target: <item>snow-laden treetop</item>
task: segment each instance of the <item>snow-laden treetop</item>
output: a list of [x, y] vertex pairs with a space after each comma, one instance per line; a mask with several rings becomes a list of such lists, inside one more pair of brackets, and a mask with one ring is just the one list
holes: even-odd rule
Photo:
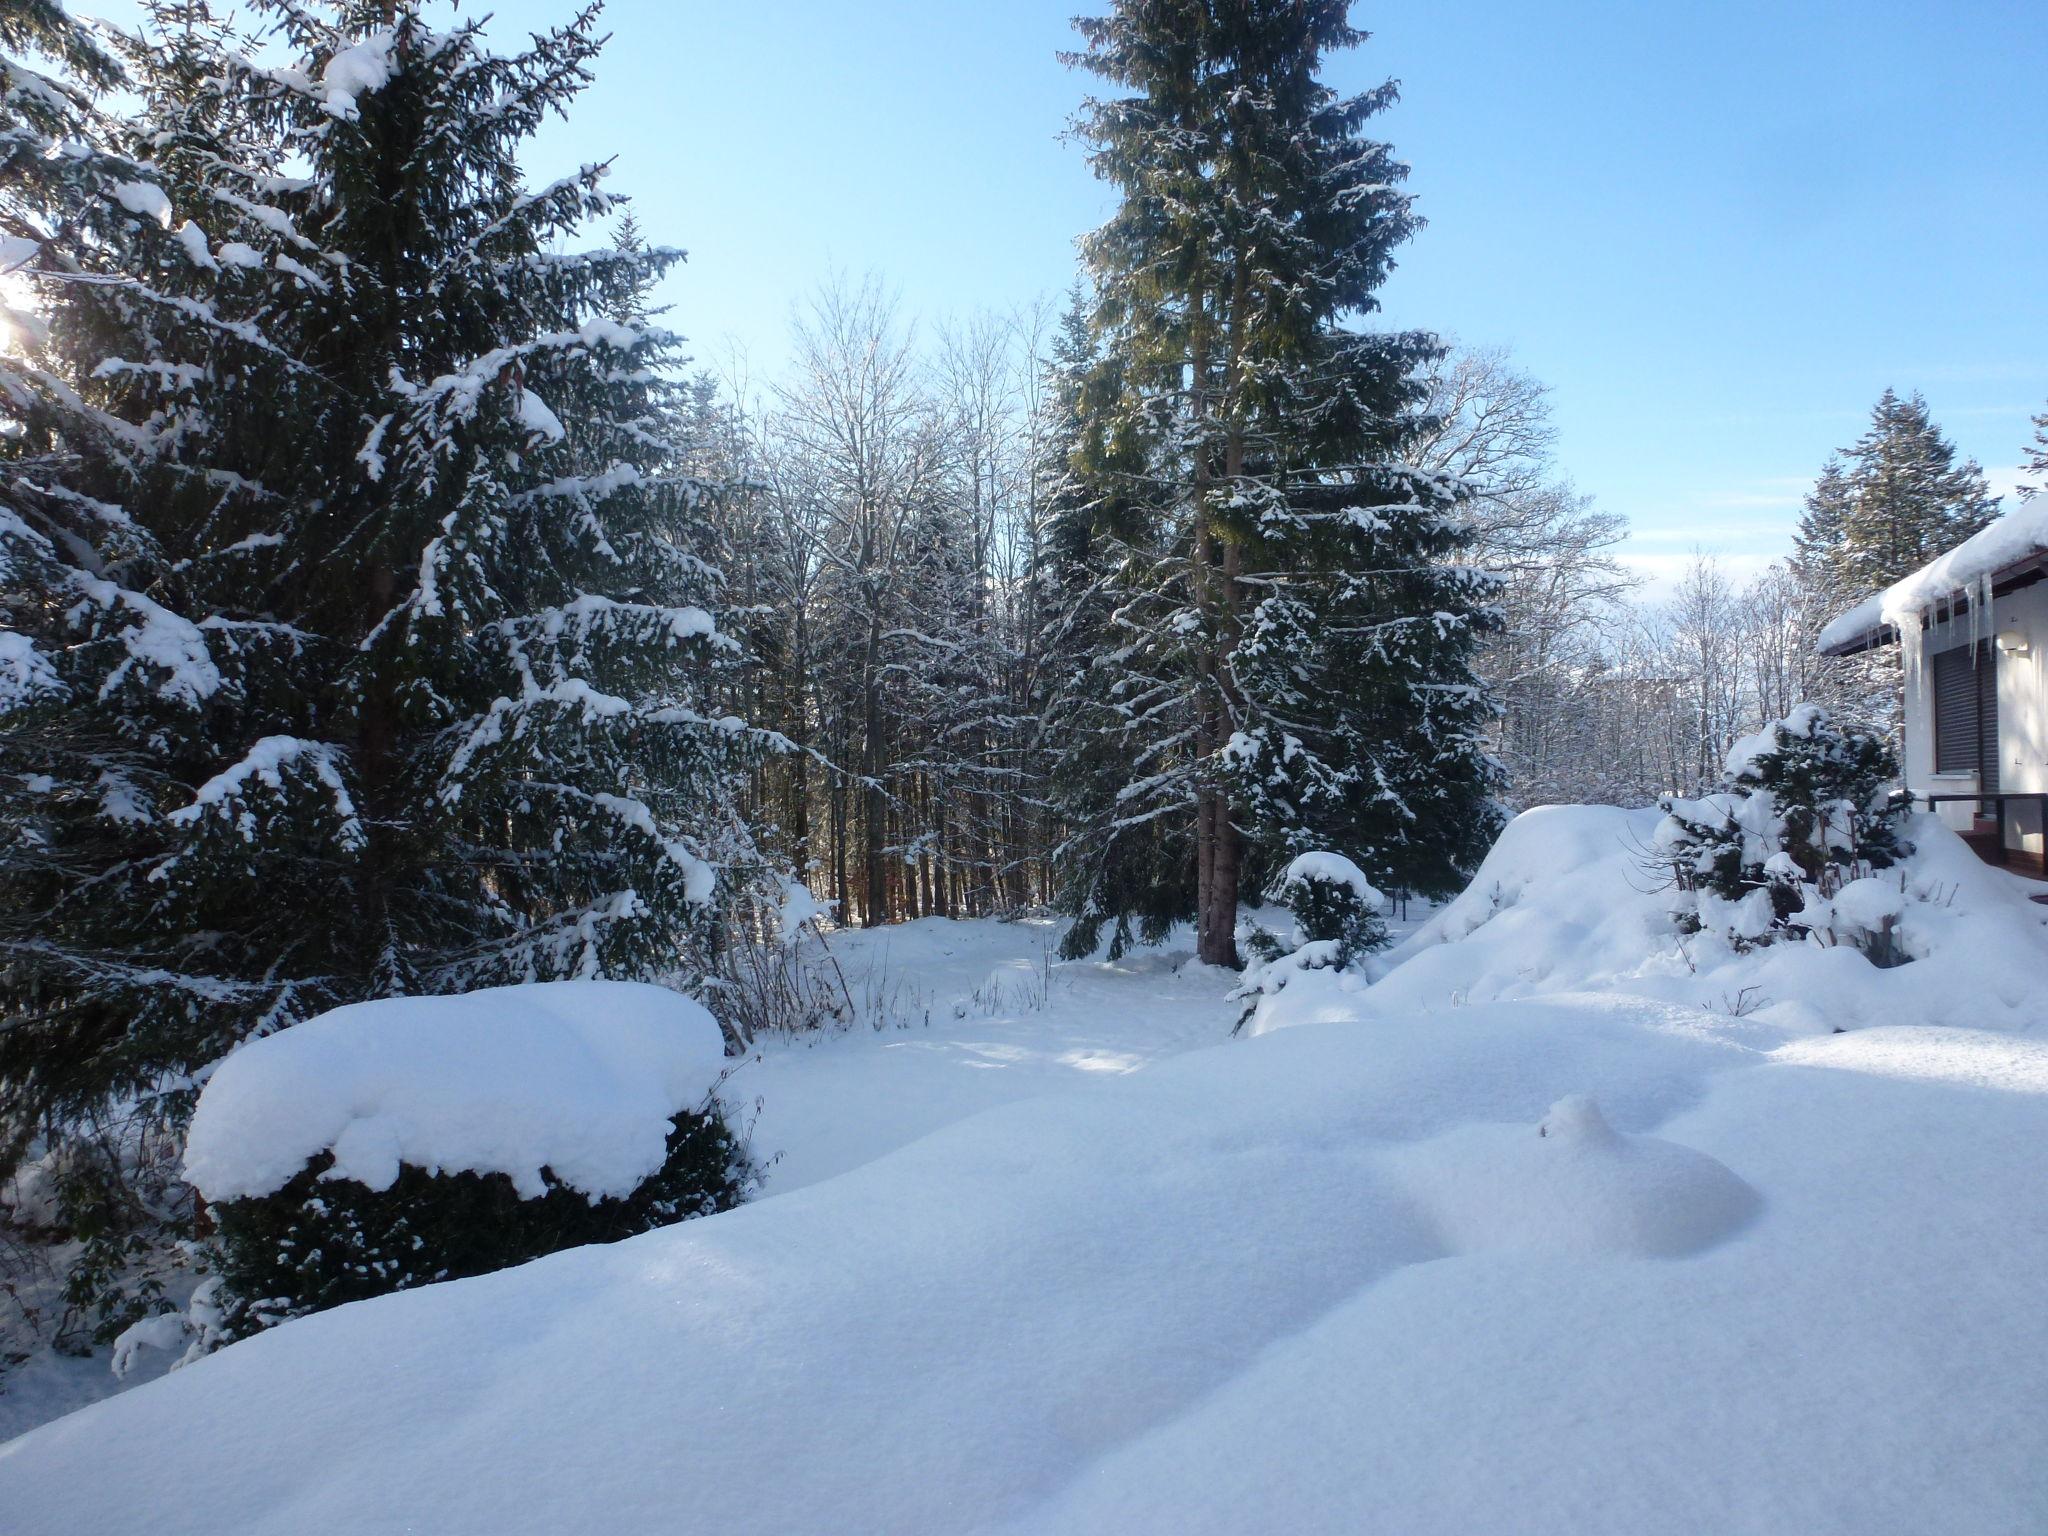
[[2018, 507], [1947, 552], [1833, 620], [1822, 630], [1815, 645], [1824, 653], [1868, 646], [1874, 633], [1887, 624], [1897, 628], [1943, 598], [1985, 585], [1997, 572], [2036, 553], [2048, 551], [2048, 497]]
[[527, 1198], [545, 1193], [541, 1170], [592, 1198], [625, 1196], [661, 1167], [673, 1116], [702, 1105], [723, 1068], [720, 1027], [700, 1004], [659, 986], [625, 982], [571, 981], [480, 990], [457, 996], [388, 999], [345, 1006], [241, 1048], [222, 1063], [201, 1094], [191, 1125], [184, 1175], [213, 1202], [277, 1191], [322, 1151], [335, 1155], [328, 1176], [388, 1189], [405, 1163], [436, 1172], [505, 1173]]

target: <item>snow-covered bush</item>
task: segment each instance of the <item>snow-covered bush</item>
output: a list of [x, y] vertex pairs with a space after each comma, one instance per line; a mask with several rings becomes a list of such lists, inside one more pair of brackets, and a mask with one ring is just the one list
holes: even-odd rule
[[1385, 947], [1389, 939], [1381, 913], [1386, 900], [1352, 860], [1334, 852], [1311, 852], [1294, 857], [1268, 889], [1269, 897], [1287, 907], [1294, 920], [1289, 940], [1253, 923], [1244, 936], [1254, 960], [1232, 998], [1247, 1004], [1238, 1022], [1239, 1029], [1255, 1013], [1261, 999], [1281, 992], [1293, 976], [1305, 970], [1346, 969], [1357, 959]]
[[191, 1319], [192, 1332], [226, 1341], [303, 1313], [428, 1283], [490, 1272], [572, 1246], [616, 1240], [739, 1203], [751, 1179], [747, 1157], [712, 1096], [723, 1066], [720, 1028], [699, 1004], [660, 987], [629, 983], [565, 982], [351, 1005], [245, 1047], [222, 1064], [201, 1095], [188, 1138], [186, 1175], [211, 1204], [220, 1287], [203, 1299], [218, 1316]]
[[1312, 852], [1297, 856], [1284, 868], [1269, 894], [1287, 907], [1294, 919], [1292, 950], [1298, 952], [1309, 945], [1328, 946], [1326, 963], [1342, 969], [1359, 956], [1383, 948], [1388, 939], [1381, 913], [1385, 900], [1353, 860], [1333, 852]]
[[288, 1318], [423, 1284], [489, 1273], [571, 1247], [618, 1240], [740, 1203], [745, 1179], [743, 1154], [730, 1128], [716, 1112], [683, 1111], [672, 1117], [662, 1166], [622, 1197], [592, 1197], [543, 1171], [543, 1193], [523, 1195], [510, 1175], [501, 1172], [437, 1171], [403, 1162], [393, 1183], [376, 1190], [355, 1179], [332, 1179], [333, 1153], [319, 1154], [279, 1191], [223, 1203], [216, 1210], [224, 1311], [223, 1338], [234, 1339]]
[[1910, 852], [1901, 835], [1906, 806], [1895, 786], [1898, 764], [1890, 747], [1877, 736], [1840, 729], [1819, 707], [1803, 704], [1730, 750], [1722, 790], [1696, 800], [1668, 797], [1660, 803], [1666, 814], [1654, 837], [1654, 858], [1681, 897], [1675, 915], [1684, 932], [1715, 931], [1740, 949], [1819, 931], [1856, 945], [1882, 964], [1899, 959], [1886, 924], [1865, 924], [1873, 902], [1851, 899], [1851, 910], [1838, 913], [1833, 901], [1867, 884]]

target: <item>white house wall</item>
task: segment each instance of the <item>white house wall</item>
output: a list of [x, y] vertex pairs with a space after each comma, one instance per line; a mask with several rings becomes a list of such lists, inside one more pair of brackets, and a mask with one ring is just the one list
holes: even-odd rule
[[[1994, 600], [1989, 624], [1968, 614], [1922, 632], [1917, 659], [1909, 640], [1906, 657], [1904, 751], [1906, 784], [1915, 794], [1975, 792], [1975, 775], [1935, 776], [1930, 667], [1928, 661], [1935, 653], [1979, 639], [1994, 639], [1998, 631], [2017, 630], [2030, 642], [2026, 656], [1993, 652], [1998, 673], [2000, 787], [2007, 792], [2048, 791], [2048, 583], [2040, 583]], [[2015, 844], [2037, 852], [2044, 848], [2040, 812], [2036, 805], [2013, 806], [2012, 821], [2022, 835]], [[1959, 828], [1968, 822], [1970, 807], [1943, 807], [1944, 819]]]

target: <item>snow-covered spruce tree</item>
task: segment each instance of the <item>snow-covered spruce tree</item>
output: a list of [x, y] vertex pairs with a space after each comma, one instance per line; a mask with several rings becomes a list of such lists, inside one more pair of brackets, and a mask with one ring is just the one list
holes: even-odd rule
[[1957, 461], [1956, 450], [1933, 422], [1925, 400], [1918, 395], [1902, 398], [1888, 388], [1872, 411], [1870, 428], [1824, 472], [1809, 500], [1794, 542], [1803, 574], [1858, 598], [1899, 580], [1989, 524], [1997, 514], [1997, 498], [1991, 496], [1979, 466], [1972, 460]]
[[[286, 442], [276, 431], [310, 377], [269, 338], [267, 281], [228, 276], [269, 212], [257, 198], [212, 202], [198, 167], [236, 164], [241, 121], [200, 89], [218, 31], [202, 5], [160, 6], [158, 46], [129, 48], [141, 121], [100, 113], [83, 89], [117, 82], [120, 71], [50, 5], [10, 9], [0, 208], [14, 280], [30, 290], [32, 312], [12, 316], [0, 372], [0, 644], [7, 658], [0, 704], [0, 914], [0, 1172], [33, 1151], [60, 1188], [58, 1237], [79, 1239], [66, 1332], [88, 1320], [110, 1329], [150, 1299], [153, 1275], [128, 1261], [170, 1220], [175, 1118], [157, 1096], [205, 1058], [203, 1045], [257, 1025], [281, 994], [264, 969], [278, 958], [237, 949], [234, 926], [261, 927], [269, 909], [245, 889], [224, 915], [195, 908], [168, 866], [191, 832], [177, 817], [272, 700], [291, 691], [280, 672], [304, 639], [252, 607], [214, 600], [255, 546], [243, 535], [269, 515], [263, 467]], [[264, 404], [263, 436], [240, 444], [227, 379]], [[22, 45], [66, 65], [70, 78], [39, 75], [10, 53]], [[310, 817], [301, 844], [340, 830]]]
[[1298, 952], [1305, 946], [1324, 946], [1318, 962], [1343, 969], [1359, 956], [1384, 948], [1389, 939], [1382, 913], [1384, 898], [1352, 861], [1338, 854], [1314, 852], [1296, 856], [1282, 871], [1269, 890], [1294, 917], [1293, 947]]
[[2048, 409], [2030, 419], [2034, 429], [2032, 441], [2026, 448], [2027, 461], [2023, 468], [2030, 478], [2019, 489], [2020, 499], [2030, 501], [2048, 488]]
[[[1721, 790], [1696, 800], [1666, 796], [1652, 856], [1680, 897], [1676, 915], [1683, 932], [1716, 932], [1740, 949], [1831, 929], [1831, 902], [1845, 887], [1895, 865], [1912, 850], [1902, 837], [1906, 798], [1896, 790], [1898, 760], [1882, 737], [1841, 728], [1818, 706], [1802, 705], [1732, 749]], [[1891, 959], [1887, 936], [1850, 927], [1842, 936], [1860, 944], [1875, 958]]]
[[720, 577], [700, 552], [701, 494], [672, 464], [660, 408], [674, 337], [616, 317], [676, 253], [559, 252], [581, 221], [613, 211], [596, 166], [535, 192], [520, 184], [516, 148], [584, 84], [596, 45], [590, 12], [513, 58], [490, 55], [474, 25], [439, 34], [410, 7], [261, 5], [299, 57], [294, 68], [245, 59], [196, 4], [162, 9], [159, 41], [134, 51], [143, 116], [127, 133], [139, 170], [111, 157], [73, 161], [42, 215], [45, 360], [9, 373], [8, 637], [7, 818], [25, 830], [6, 854], [6, 1032], [0, 1043], [5, 1142], [17, 1150], [118, 1102], [176, 1124], [198, 1073], [241, 1040], [351, 998], [561, 976], [703, 975], [727, 904], [754, 862], [730, 789], [752, 737], [710, 703], [733, 652], [713, 617]]
[[1266, 894], [1286, 907], [1294, 919], [1290, 933], [1281, 936], [1255, 922], [1247, 925], [1247, 946], [1254, 956], [1231, 998], [1246, 1004], [1235, 1025], [1238, 1030], [1253, 1016], [1261, 999], [1277, 995], [1300, 973], [1328, 969], [1345, 970], [1362, 957], [1386, 947], [1389, 936], [1382, 912], [1386, 900], [1353, 861], [1338, 853], [1312, 852], [1295, 856], [1270, 884]]
[[[1067, 959], [1093, 953], [1105, 925], [1111, 926], [1110, 958], [1121, 957], [1134, 938], [1153, 944], [1194, 914], [1194, 846], [1187, 815], [1172, 800], [1125, 809], [1119, 796], [1140, 764], [1173, 764], [1186, 750], [1171, 728], [1172, 706], [1181, 696], [1177, 678], [1147, 681], [1127, 665], [1119, 614], [1146, 577], [1158, 530], [1152, 510], [1125, 492], [1143, 458], [1128, 433], [1117, 432], [1120, 377], [1113, 358], [1100, 356], [1090, 332], [1085, 296], [1076, 285], [1051, 348], [1044, 448], [1049, 507], [1034, 576], [1046, 620], [1040, 643], [1047, 797], [1061, 834], [1052, 851], [1057, 904], [1074, 918], [1061, 943]], [[1149, 713], [1160, 703], [1169, 707], [1164, 721]]]
[[675, 251], [558, 253], [555, 244], [616, 207], [595, 165], [535, 192], [522, 186], [514, 154], [549, 112], [562, 110], [589, 78], [594, 7], [515, 57], [489, 54], [475, 24], [437, 34], [408, 6], [383, 25], [381, 5], [351, 5], [331, 23], [294, 6], [285, 25], [308, 67], [251, 79], [312, 171], [302, 222], [342, 276], [307, 296], [308, 352], [338, 385], [322, 439], [334, 443], [301, 535], [330, 562], [324, 573], [293, 565], [306, 610], [351, 653], [334, 687], [352, 790], [367, 830], [356, 919], [357, 961], [379, 990], [463, 988], [493, 981], [705, 969], [715, 918], [739, 722], [709, 715], [713, 676], [729, 648], [712, 615], [720, 577], [700, 556], [705, 522], [697, 484], [665, 473], [672, 448], [661, 436], [662, 365], [674, 357], [673, 336], [619, 319]]
[[1165, 813], [1192, 819], [1199, 956], [1234, 965], [1238, 891], [1247, 853], [1270, 869], [1288, 853], [1330, 847], [1352, 854], [1375, 879], [1427, 891], [1450, 890], [1492, 839], [1498, 769], [1482, 743], [1491, 708], [1468, 665], [1475, 638], [1490, 622], [1490, 579], [1455, 562], [1462, 535], [1456, 482], [1400, 462], [1422, 392], [1414, 370], [1439, 350], [1427, 335], [1354, 332], [1343, 322], [1373, 311], [1394, 250], [1416, 227], [1399, 162], [1364, 127], [1395, 96], [1393, 84], [1341, 98], [1318, 78], [1325, 54], [1364, 42], [1340, 0], [1180, 3], [1128, 0], [1106, 16], [1077, 22], [1088, 46], [1070, 59], [1126, 93], [1087, 104], [1078, 122], [1097, 172], [1122, 194], [1118, 212], [1084, 243], [1097, 297], [1095, 325], [1117, 386], [1104, 432], [1120, 460], [1117, 494], [1145, 507], [1150, 542], [1131, 541], [1133, 590], [1117, 614], [1122, 637], [1100, 669], [1131, 713], [1122, 730], [1133, 772], [1094, 812], [1105, 828]]

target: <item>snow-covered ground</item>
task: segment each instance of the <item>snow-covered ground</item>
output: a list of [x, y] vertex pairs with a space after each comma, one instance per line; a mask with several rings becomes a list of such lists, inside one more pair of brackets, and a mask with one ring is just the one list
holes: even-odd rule
[[[1047, 920], [956, 923], [931, 919], [890, 928], [834, 933], [828, 942], [856, 1016], [850, 1028], [769, 1040], [731, 1068], [722, 1092], [738, 1124], [747, 1129], [769, 1193], [791, 1190], [861, 1165], [958, 1119], [1016, 1100], [1105, 1081], [1179, 1052], [1224, 1040], [1239, 1010], [1223, 1000], [1237, 979], [1193, 964], [1192, 937], [1182, 932], [1158, 948], [1138, 949], [1118, 962], [1061, 963], [1055, 957], [1061, 927]], [[114, 1378], [107, 1348], [78, 1359], [43, 1349], [0, 1375], [0, 1441], [163, 1374], [179, 1351], [139, 1353], [125, 1381]], [[312, 1106], [298, 1092], [282, 1108], [285, 1119], [303, 1133], [285, 1161], [296, 1170], [308, 1147], [331, 1140], [340, 1108], [382, 1100], [346, 1073], [313, 1073], [323, 1092]], [[60, 1274], [50, 1272], [33, 1300], [60, 1308]], [[172, 1276], [171, 1299], [182, 1303], [194, 1277]], [[442, 1127], [459, 1130], [473, 1120], [468, 1114], [440, 1116]], [[420, 1072], [396, 1075], [400, 1086], [425, 1091]], [[277, 1138], [236, 1135], [244, 1151]], [[659, 1132], [671, 1107], [664, 1100], [653, 1123]], [[294, 1053], [318, 1046], [317, 1030]], [[471, 1146], [457, 1162], [481, 1161]], [[201, 1133], [199, 1161], [211, 1155]], [[417, 1050], [399, 1053], [410, 1067]], [[1407, 928], [1427, 910], [1418, 904]]]
[[1256, 1037], [1228, 1040], [1230, 979], [1142, 951], [1121, 967], [1042, 965], [1049, 928], [931, 923], [836, 941], [854, 990], [899, 996], [898, 1023], [764, 1049], [726, 1088], [759, 1108], [756, 1148], [785, 1153], [753, 1205], [618, 1244], [304, 1318], [0, 1447], [0, 1523], [25, 1535], [139, 1532], [1030, 1532], [1773, 1533], [2040, 1533], [2048, 1473], [2048, 1006], [2012, 994], [2015, 977], [2048, 974], [2041, 908], [1931, 832], [1914, 868], [1923, 959], [1880, 973], [1849, 951], [1680, 952], [1640, 881], [1626, 812], [1526, 818], [1474, 893], [1412, 929], [1375, 986], [1307, 972], [1265, 1003]]
[[1140, 1069], [1165, 1057], [1225, 1040], [1237, 1011], [1224, 1001], [1237, 978], [1194, 963], [1191, 936], [1178, 932], [1165, 946], [1135, 949], [1121, 960], [1062, 963], [1055, 958], [1061, 928], [1048, 920], [956, 922], [933, 918], [881, 930], [836, 932], [829, 941], [859, 1018], [852, 1028], [766, 1042], [728, 1077], [723, 1094], [767, 1169], [767, 1191], [781, 1193], [842, 1173], [976, 1112], [1034, 1096], [1091, 1086]]

